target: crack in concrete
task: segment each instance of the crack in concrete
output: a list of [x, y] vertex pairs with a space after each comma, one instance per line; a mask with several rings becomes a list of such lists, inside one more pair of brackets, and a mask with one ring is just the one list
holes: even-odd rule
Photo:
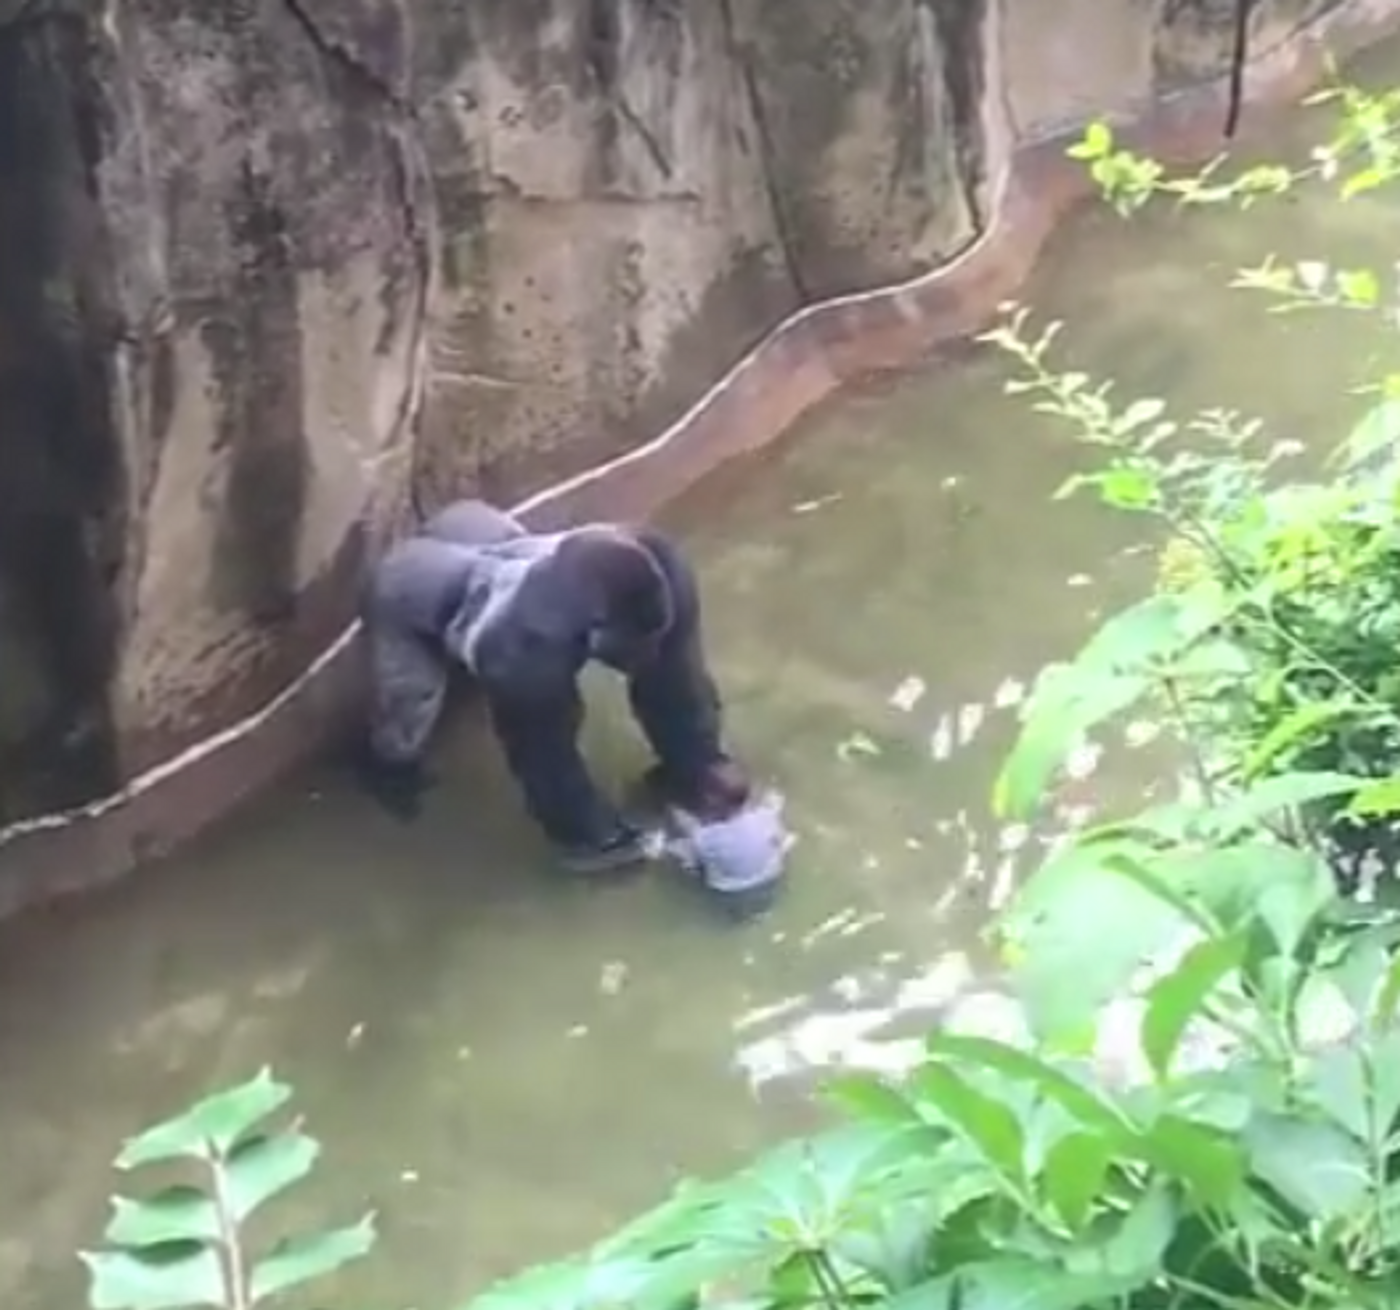
[[804, 306], [812, 303], [812, 295], [803, 273], [798, 255], [796, 238], [775, 170], [776, 148], [749, 54], [739, 37], [731, 0], [718, 0], [725, 42], [732, 66], [738, 70], [743, 82], [759, 146], [760, 170], [767, 194], [775, 232], [788, 276], [799, 305]]
[[1244, 82], [1249, 56], [1249, 32], [1250, 22], [1257, 0], [1235, 0], [1234, 13], [1234, 24], [1229, 77], [1228, 104], [1223, 130], [1224, 137], [1228, 140], [1235, 137], [1244, 103]]
[[674, 168], [662, 149], [659, 140], [649, 126], [639, 115], [622, 89], [618, 88], [614, 97], [614, 107], [621, 117], [632, 129], [642, 142], [655, 166], [665, 179], [670, 180], [674, 173]]
[[982, 0], [959, 0], [964, 6], [955, 18], [934, 0], [927, 5], [941, 53], [941, 69], [953, 119], [954, 155], [961, 194], [976, 234], [984, 230], [988, 220], [981, 203], [981, 188], [986, 176], [986, 137], [982, 120], [983, 99], [988, 79], [988, 45], [987, 24], [992, 21], [990, 5]]
[[[301, 0], [282, 0], [286, 10], [321, 56], [342, 69], [352, 81], [397, 112], [400, 121], [389, 129], [392, 149], [394, 193], [414, 259], [416, 287], [411, 313], [411, 340], [408, 351], [409, 375], [391, 427], [394, 435], [411, 432], [406, 493], [413, 500], [419, 455], [414, 424], [428, 385], [431, 345], [429, 322], [435, 282], [435, 209], [430, 160], [418, 129], [421, 123], [416, 105], [344, 43], [327, 34]], [[414, 182], [427, 179], [427, 215], [420, 211]], [[386, 336], [392, 331], [386, 323]]]
[[282, 0], [284, 7], [318, 51], [349, 74], [356, 81], [408, 117], [417, 118], [416, 109], [409, 98], [403, 96], [379, 73], [368, 64], [348, 45], [323, 31], [318, 21], [307, 9], [302, 0]]

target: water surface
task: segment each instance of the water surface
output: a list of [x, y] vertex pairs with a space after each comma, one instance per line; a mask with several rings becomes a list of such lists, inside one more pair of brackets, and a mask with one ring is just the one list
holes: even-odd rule
[[[462, 722], [442, 746], [443, 783], [420, 822], [405, 829], [366, 805], [334, 773], [306, 774], [243, 820], [121, 889], [0, 930], [0, 1298], [10, 1310], [70, 1310], [82, 1297], [73, 1250], [97, 1234], [118, 1140], [193, 1095], [272, 1066], [295, 1084], [329, 1157], [302, 1209], [322, 1217], [379, 1206], [385, 1235], [378, 1254], [332, 1288], [326, 1304], [445, 1307], [493, 1276], [581, 1244], [660, 1195], [680, 1171], [721, 1169], [779, 1134], [809, 1125], [812, 1070], [898, 1060], [899, 1040], [940, 1019], [996, 1025], [1006, 1016], [978, 930], [1007, 894], [1035, 836], [992, 823], [985, 799], [1011, 730], [1010, 707], [1046, 661], [1072, 653], [1098, 613], [1141, 585], [1140, 524], [1051, 494], [1082, 458], [1067, 434], [1002, 395], [1004, 364], [988, 352], [964, 351], [917, 374], [846, 395], [810, 418], [769, 457], [724, 473], [669, 515], [703, 572], [710, 642], [738, 746], [758, 774], [783, 786], [800, 839], [790, 895], [772, 918], [736, 931], [710, 919], [678, 878], [661, 873], [599, 891], [555, 877], [478, 727]], [[1354, 411], [1338, 386], [1364, 377], [1377, 342], [1361, 317], [1265, 317], [1259, 300], [1223, 289], [1232, 270], [1271, 249], [1293, 258], [1326, 252], [1389, 267], [1393, 204], [1302, 198], [1238, 213], [1151, 214], [1130, 225], [1094, 209], [1059, 235], [1025, 298], [1042, 317], [1068, 319], [1067, 359], [1183, 408], [1221, 404], [1260, 415], [1277, 438], [1317, 441], [1344, 428]], [[615, 686], [599, 684], [588, 739], [601, 773], [619, 787], [646, 763]], [[1142, 782], [1136, 755], [1119, 753], [1113, 767], [1064, 788], [1060, 818]]]

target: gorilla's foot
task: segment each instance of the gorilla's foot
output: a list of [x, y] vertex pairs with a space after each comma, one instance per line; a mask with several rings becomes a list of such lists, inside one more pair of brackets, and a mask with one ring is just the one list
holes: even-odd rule
[[570, 873], [580, 876], [594, 876], [636, 870], [652, 858], [653, 844], [643, 832], [628, 826], [619, 830], [615, 836], [597, 846], [564, 848], [560, 851], [562, 863]]

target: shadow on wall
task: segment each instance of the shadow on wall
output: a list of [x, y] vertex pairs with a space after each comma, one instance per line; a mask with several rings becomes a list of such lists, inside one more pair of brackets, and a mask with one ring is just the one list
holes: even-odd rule
[[92, 800], [119, 785], [110, 693], [120, 633], [117, 601], [122, 563], [125, 494], [121, 453], [108, 409], [110, 380], [102, 320], [86, 270], [96, 267], [97, 220], [93, 173], [98, 161], [98, 93], [92, 84], [85, 24], [76, 19], [0, 27], [0, 822]]

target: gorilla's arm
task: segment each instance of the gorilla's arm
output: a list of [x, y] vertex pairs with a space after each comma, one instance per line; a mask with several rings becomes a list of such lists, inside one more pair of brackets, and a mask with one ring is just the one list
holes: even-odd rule
[[695, 790], [706, 773], [727, 758], [722, 741], [722, 707], [718, 691], [707, 665], [703, 643], [699, 590], [693, 570], [679, 550], [664, 535], [644, 529], [637, 537], [657, 562], [671, 593], [672, 622], [655, 651], [629, 678], [629, 699], [635, 716], [664, 771], [670, 788], [681, 797]]
[[577, 744], [583, 718], [583, 704], [576, 680], [586, 655], [582, 651], [541, 638], [514, 642], [510, 650], [495, 649], [479, 662], [478, 674], [494, 729], [511, 770], [521, 787], [530, 813], [554, 842], [567, 847], [594, 848], [614, 840], [623, 825], [620, 815], [596, 787]]

